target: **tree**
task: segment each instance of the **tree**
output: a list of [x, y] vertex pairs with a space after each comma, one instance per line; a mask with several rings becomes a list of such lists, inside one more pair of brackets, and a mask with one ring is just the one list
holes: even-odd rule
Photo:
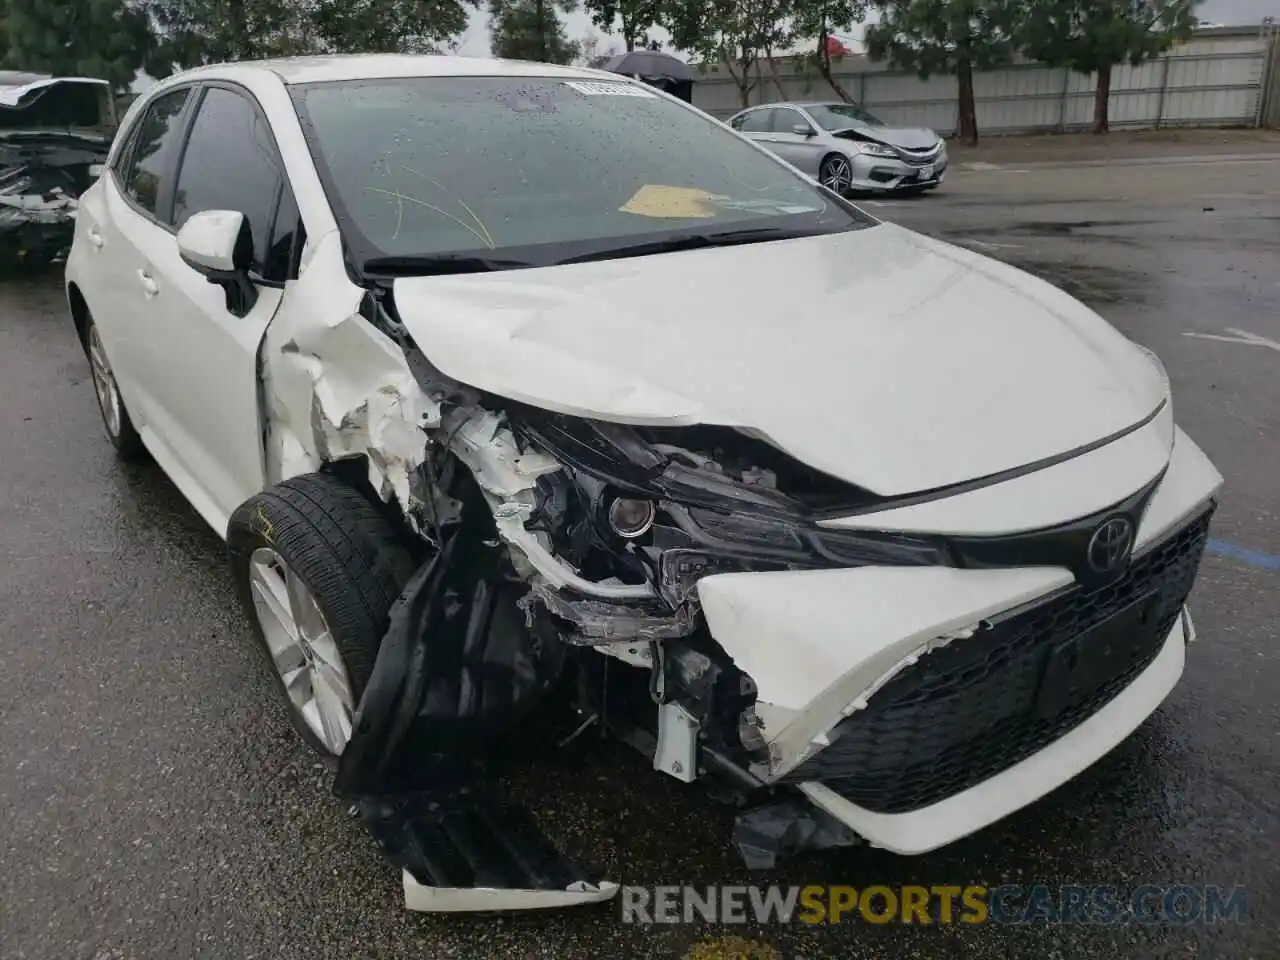
[[597, 27], [611, 33], [620, 25], [620, 34], [627, 52], [641, 46], [650, 28], [665, 25], [666, 0], [584, 0], [584, 7]]
[[762, 57], [768, 60], [776, 83], [781, 87], [772, 58], [772, 51], [789, 43], [791, 38], [790, 15], [793, 0], [672, 0], [668, 10], [667, 27], [671, 32], [674, 45], [697, 56], [705, 62], [724, 65], [737, 86], [740, 107], [749, 106], [751, 93], [759, 81], [759, 65]]
[[1029, 9], [1021, 31], [1022, 45], [1028, 56], [1052, 66], [1064, 67], [1085, 74], [1096, 73], [1093, 133], [1104, 134], [1109, 130], [1109, 104], [1112, 69], [1114, 65], [1127, 62], [1135, 66], [1164, 52], [1177, 41], [1189, 37], [1197, 21], [1194, 12], [1198, 0], [1037, 0]]
[[338, 52], [356, 51], [367, 52], [412, 53], [435, 52], [465, 30], [468, 20], [468, 6], [477, 7], [477, 0], [366, 0], [318, 0], [312, 17], [320, 45], [326, 50]]
[[580, 65], [596, 69], [602, 69], [616, 54], [616, 48], [612, 45], [601, 51], [601, 41], [597, 35], [589, 31], [578, 42], [579, 53], [577, 61]]
[[155, 39], [145, 12], [120, 0], [8, 0], [4, 5], [4, 33], [8, 36], [4, 61], [14, 68], [67, 76], [88, 76], [107, 80], [117, 92], [129, 87], [141, 67], [156, 75], [164, 75], [168, 69], [159, 61]]
[[972, 72], [990, 69], [1010, 62], [1015, 49], [1014, 36], [1018, 29], [1019, 11], [1027, 5], [1016, 0], [873, 0], [882, 17], [878, 23], [868, 26], [866, 40], [869, 55], [875, 60], [887, 59], [893, 66], [914, 71], [922, 80], [939, 73], [952, 73], [958, 78], [958, 134], [966, 143], [977, 144], [978, 136]]
[[799, 0], [794, 4], [792, 25], [796, 37], [816, 38], [815, 50], [801, 58], [800, 63], [805, 70], [816, 72], [827, 84], [836, 95], [847, 103], [852, 99], [842, 86], [835, 81], [833, 73], [833, 60], [843, 54], [833, 53], [834, 33], [847, 31], [865, 18], [867, 6], [865, 0]]
[[579, 56], [579, 45], [568, 38], [559, 13], [571, 11], [575, 5], [573, 0], [490, 0], [491, 51], [496, 57], [562, 64], [572, 63]]
[[185, 68], [216, 62], [252, 59], [317, 52], [312, 19], [313, 8], [292, 0], [148, 0], [148, 7], [167, 59]]

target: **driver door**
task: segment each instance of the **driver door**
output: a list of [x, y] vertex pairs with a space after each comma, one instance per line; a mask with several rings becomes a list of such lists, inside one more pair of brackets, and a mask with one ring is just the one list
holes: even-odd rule
[[[268, 122], [254, 98], [242, 88], [220, 83], [203, 85], [176, 173], [167, 230], [159, 232], [142, 252], [154, 285], [148, 296], [152, 381], [165, 414], [160, 458], [172, 459], [163, 466], [206, 519], [222, 534], [234, 508], [262, 488], [265, 476], [258, 366], [258, 346], [278, 306], [293, 263], [294, 242], [302, 234], [298, 214]], [[225, 290], [189, 266], [180, 258], [177, 234], [193, 214], [208, 210], [240, 211], [250, 224], [254, 246], [253, 274], [259, 279], [257, 300], [243, 316], [229, 311]]]

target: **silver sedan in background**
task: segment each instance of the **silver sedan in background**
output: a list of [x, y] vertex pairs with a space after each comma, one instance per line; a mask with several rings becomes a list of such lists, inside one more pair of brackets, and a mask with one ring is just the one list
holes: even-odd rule
[[948, 160], [944, 142], [933, 129], [890, 127], [857, 105], [842, 102], [812, 103], [783, 102], [748, 108], [729, 118], [729, 125], [841, 195], [856, 191], [907, 193], [934, 189], [942, 182]]

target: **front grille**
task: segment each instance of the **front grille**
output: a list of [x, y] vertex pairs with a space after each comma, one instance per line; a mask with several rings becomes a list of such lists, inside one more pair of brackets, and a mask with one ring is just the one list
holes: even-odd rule
[[[968, 639], [957, 640], [922, 657], [918, 664], [899, 673], [871, 697], [868, 707], [842, 722], [833, 743], [790, 773], [787, 781], [819, 780], [855, 804], [880, 813], [905, 813], [941, 801], [1004, 771], [1066, 734], [1115, 697], [1154, 660], [1181, 610], [1196, 578], [1214, 506], [1135, 559], [1121, 580], [1093, 590], [1076, 587], [989, 625]], [[1046, 714], [1042, 683], [1052, 651], [1140, 601], [1146, 614], [1138, 635], [1098, 686], [1059, 698]]]
[[907, 148], [896, 148], [902, 160], [909, 164], [916, 165], [922, 165], [934, 161], [940, 153], [940, 145], [920, 150]]

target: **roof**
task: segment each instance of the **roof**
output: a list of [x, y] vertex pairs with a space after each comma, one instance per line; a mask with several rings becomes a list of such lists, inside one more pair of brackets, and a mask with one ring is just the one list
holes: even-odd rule
[[534, 62], [428, 54], [344, 54], [222, 63], [182, 72], [182, 78], [210, 72], [226, 77], [244, 71], [266, 71], [274, 74], [287, 84], [382, 78], [455, 76], [535, 76], [594, 79], [604, 75], [602, 71]]

